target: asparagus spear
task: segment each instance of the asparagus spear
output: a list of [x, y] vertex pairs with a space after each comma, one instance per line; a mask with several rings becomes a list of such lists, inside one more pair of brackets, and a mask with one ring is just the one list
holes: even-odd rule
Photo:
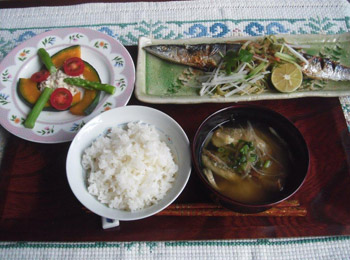
[[44, 48], [40, 48], [38, 51], [38, 54], [41, 60], [44, 64], [47, 69], [49, 70], [50, 74], [54, 74], [57, 70], [53, 63], [51, 58], [50, 56]]
[[104, 91], [110, 94], [114, 94], [116, 89], [114, 86], [107, 84], [100, 83], [98, 82], [94, 82], [79, 78], [65, 78], [64, 81], [68, 84], [83, 87], [87, 89], [91, 89]]
[[[45, 87], [45, 88], [36, 102], [34, 106], [28, 115], [23, 125], [27, 128], [33, 128], [38, 117], [45, 105], [49, 99], [53, 90], [52, 88]], [[41, 60], [44, 64], [51, 74], [55, 73], [57, 70], [52, 61], [50, 56], [45, 49], [41, 48], [38, 50], [38, 54]]]
[[49, 99], [53, 91], [53, 89], [51, 88], [45, 87], [43, 91], [32, 109], [26, 119], [24, 123], [24, 126], [27, 128], [33, 128], [38, 117], [40, 113]]

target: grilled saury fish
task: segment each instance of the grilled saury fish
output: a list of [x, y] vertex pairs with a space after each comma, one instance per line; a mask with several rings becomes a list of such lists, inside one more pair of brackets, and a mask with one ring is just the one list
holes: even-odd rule
[[[220, 65], [224, 56], [230, 51], [237, 52], [242, 48], [242, 43], [215, 44], [176, 45], [154, 45], [143, 47], [146, 51], [162, 59], [208, 71], [215, 69]], [[302, 62], [301, 65], [303, 73], [307, 76], [314, 79], [319, 79], [339, 81], [350, 81], [350, 68], [342, 65], [340, 63], [324, 58], [312, 56], [306, 54], [300, 53], [306, 62]]]
[[205, 70], [212, 70], [217, 67], [220, 63], [223, 57], [227, 52], [231, 51], [238, 52], [241, 47], [241, 44], [200, 44], [196, 45], [156, 45], [143, 47], [146, 51], [162, 59], [181, 64], [186, 65], [200, 69]]

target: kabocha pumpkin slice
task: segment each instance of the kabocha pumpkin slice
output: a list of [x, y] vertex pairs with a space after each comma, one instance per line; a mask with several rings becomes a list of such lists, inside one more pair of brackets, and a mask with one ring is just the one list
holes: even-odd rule
[[81, 49], [80, 45], [75, 45], [66, 48], [58, 52], [51, 57], [53, 63], [56, 67], [57, 68], [61, 68], [66, 60], [70, 58], [77, 57], [81, 58]]
[[90, 90], [85, 90], [85, 92], [82, 100], [75, 105], [70, 108], [70, 112], [75, 115], [86, 115], [91, 113], [97, 105], [99, 101], [100, 91]]
[[[31, 107], [35, 104], [39, 97], [41, 93], [38, 88], [38, 83], [31, 80], [32, 79], [26, 78], [20, 78], [17, 85], [17, 91], [18, 95], [22, 101]], [[49, 107], [49, 106], [48, 102], [45, 106], [45, 107]]]

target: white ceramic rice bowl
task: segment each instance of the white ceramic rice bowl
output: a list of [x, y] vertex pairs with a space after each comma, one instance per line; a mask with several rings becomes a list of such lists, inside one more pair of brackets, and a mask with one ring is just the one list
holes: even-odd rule
[[[68, 153], [66, 163], [67, 178], [70, 186], [74, 194], [81, 203], [88, 209], [98, 215], [107, 218], [125, 221], [135, 220], [145, 218], [153, 215], [161, 211], [173, 202], [180, 194], [186, 185], [190, 175], [191, 169], [191, 158], [189, 141], [185, 133], [179, 124], [173, 119], [161, 111], [149, 107], [141, 106], [126, 106], [113, 109], [105, 112], [97, 116], [91, 120], [80, 130], [71, 143]], [[97, 138], [105, 133], [108, 128], [109, 128], [135, 121], [141, 121], [148, 124], [154, 125], [160, 134], [160, 139], [166, 142], [170, 149], [179, 168], [172, 187], [167, 193], [164, 198], [157, 203], [147, 208], [133, 212], [109, 208], [108, 206], [100, 202], [92, 195], [88, 192], [86, 182], [86, 173], [81, 164], [83, 152]]]

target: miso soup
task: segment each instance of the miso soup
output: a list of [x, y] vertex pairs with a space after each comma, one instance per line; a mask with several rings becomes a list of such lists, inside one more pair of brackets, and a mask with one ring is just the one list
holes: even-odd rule
[[238, 202], [253, 204], [267, 203], [279, 197], [279, 194], [283, 191], [287, 177], [291, 168], [291, 164], [290, 153], [287, 145], [275, 131], [274, 129], [262, 123], [256, 124], [249, 122], [235, 124], [227, 123], [217, 128], [209, 134], [202, 149], [202, 155], [201, 155], [203, 171], [209, 183], [220, 193]]

